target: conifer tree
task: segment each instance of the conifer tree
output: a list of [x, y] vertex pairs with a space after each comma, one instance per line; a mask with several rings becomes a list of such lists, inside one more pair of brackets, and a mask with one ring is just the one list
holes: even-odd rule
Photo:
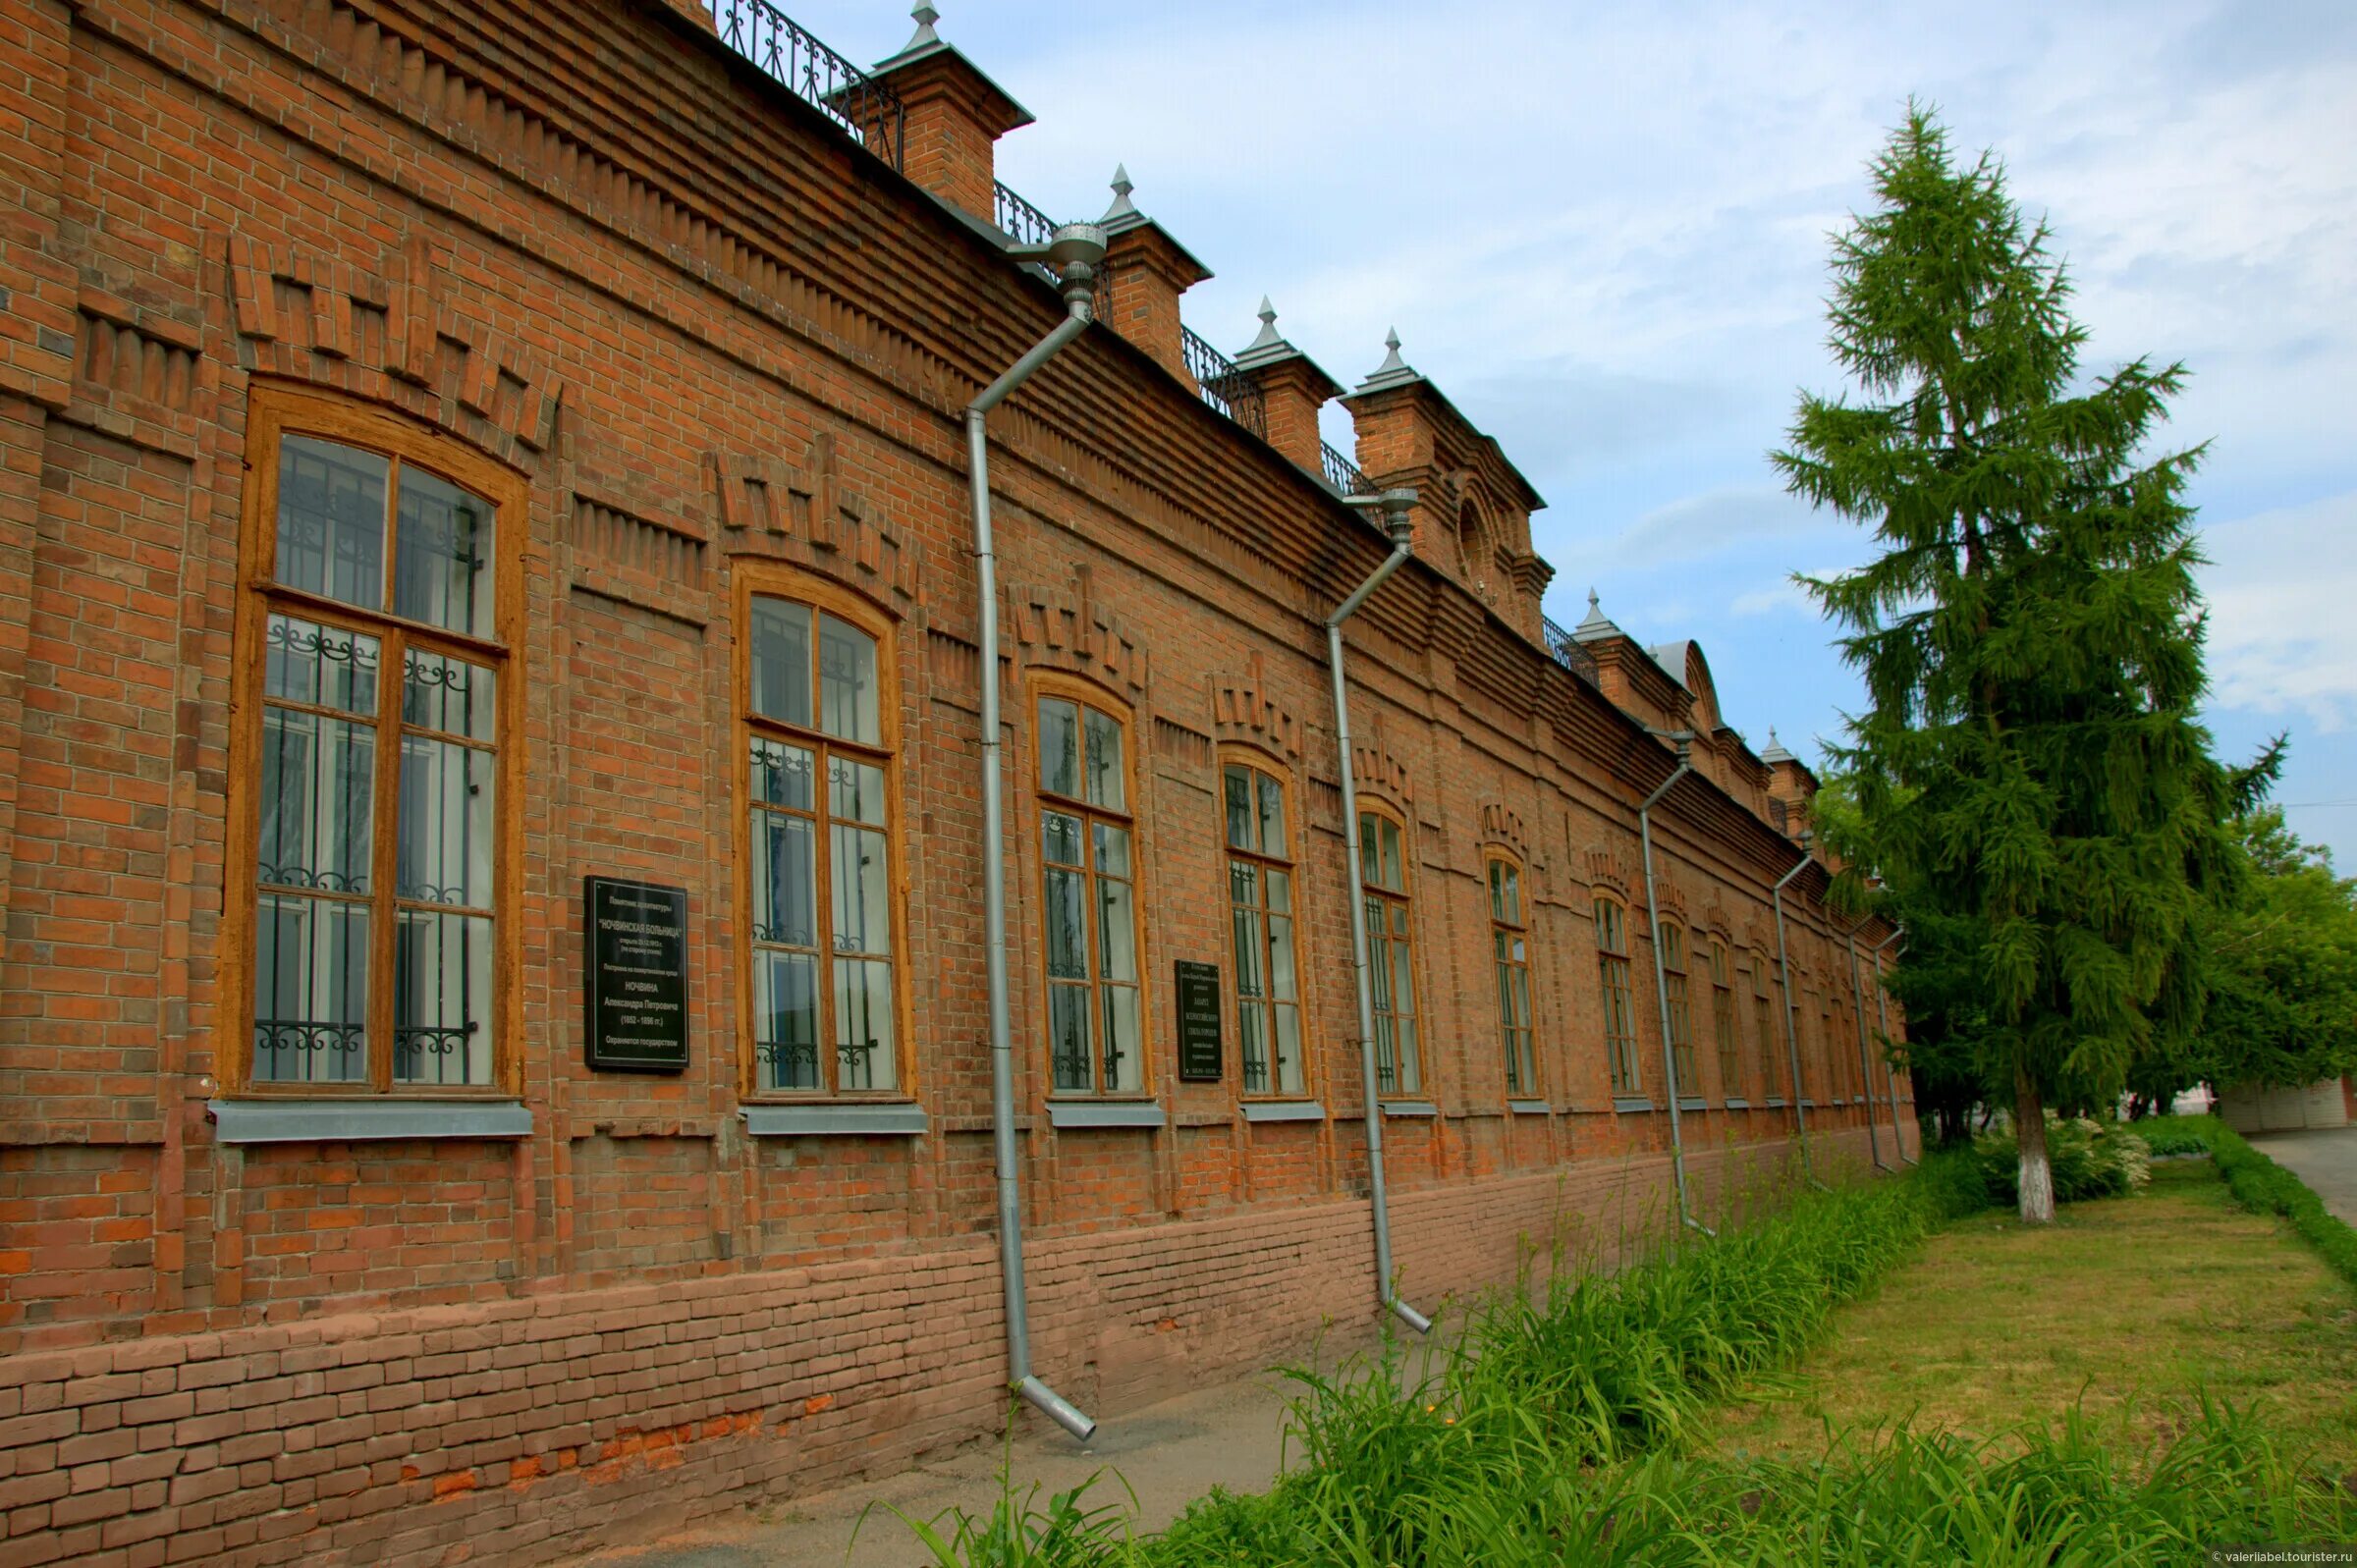
[[1870, 167], [1878, 205], [1835, 238], [1830, 348], [1863, 399], [1801, 397], [1788, 450], [1773, 456], [1794, 493], [1871, 528], [1882, 553], [1854, 573], [1803, 583], [1845, 634], [1838, 645], [1864, 680], [1867, 702], [1837, 759], [1856, 775], [1858, 801], [1886, 880], [1948, 933], [1975, 939], [1983, 1080], [2010, 1097], [2018, 1132], [2022, 1219], [2042, 1223], [2054, 1215], [2043, 1109], [2051, 1103], [2101, 1104], [2114, 1097], [2147, 1043], [2184, 1028], [2203, 1000], [2195, 917], [2230, 868], [2223, 821], [2236, 788], [2194, 715], [2204, 682], [2191, 512], [2182, 495], [2201, 449], [2144, 456], [2185, 371], [2139, 361], [2082, 383], [2078, 370], [2087, 333], [2067, 312], [2071, 288], [2043, 223], [2026, 226], [1991, 154], [1960, 167], [1931, 113], [1915, 104]]

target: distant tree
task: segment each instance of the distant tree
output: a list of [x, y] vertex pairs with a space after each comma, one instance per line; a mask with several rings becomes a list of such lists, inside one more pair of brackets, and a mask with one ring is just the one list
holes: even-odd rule
[[2114, 1100], [2142, 1051], [2198, 1015], [2203, 996], [2196, 916], [2232, 872], [2224, 820], [2234, 789], [2193, 714], [2204, 684], [2191, 513], [2181, 494], [2200, 449], [2139, 460], [2185, 372], [2137, 361], [2084, 386], [2077, 379], [2086, 331], [2067, 314], [2070, 288], [2043, 225], [2025, 226], [1991, 154], [1961, 169], [1929, 112], [1915, 105], [1871, 167], [1878, 206], [1835, 239], [1830, 348], [1871, 400], [1858, 405], [1802, 395], [1788, 450], [1773, 457], [1794, 492], [1872, 529], [1883, 553], [1852, 574], [1803, 583], [1846, 633], [1839, 646], [1864, 678], [1868, 704], [1836, 756], [1852, 773], [1881, 874], [1921, 923], [1957, 934], [1941, 951], [1966, 970], [1949, 994], [1976, 995], [1983, 1018], [1972, 1049], [1982, 1081], [2008, 1087], [2019, 1134], [2021, 1217], [2050, 1221], [2054, 1189], [2044, 1137], [2046, 1107]]
[[2241, 899], [2204, 920], [2211, 992], [2197, 1054], [2186, 1065], [2218, 1087], [2291, 1087], [2332, 1078], [2357, 1069], [2357, 880], [2337, 878], [2326, 849], [2303, 843], [2288, 830], [2279, 807], [2257, 811], [2236, 825], [2250, 870]]

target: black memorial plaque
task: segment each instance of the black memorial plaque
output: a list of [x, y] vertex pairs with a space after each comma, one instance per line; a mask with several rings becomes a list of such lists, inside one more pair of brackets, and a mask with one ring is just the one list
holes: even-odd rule
[[1183, 960], [1174, 962], [1178, 1029], [1178, 1074], [1182, 1081], [1218, 1082], [1223, 1073], [1222, 1010], [1219, 968], [1214, 964]]
[[585, 879], [587, 1063], [590, 1068], [677, 1073], [687, 1066], [686, 895], [685, 890], [593, 876]]

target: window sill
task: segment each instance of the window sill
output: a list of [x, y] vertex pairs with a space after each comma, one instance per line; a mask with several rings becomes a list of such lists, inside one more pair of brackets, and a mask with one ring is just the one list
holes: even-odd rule
[[1395, 1117], [1434, 1117], [1438, 1115], [1437, 1108], [1432, 1102], [1409, 1100], [1378, 1100], [1384, 1115]]
[[1763, 1103], [1767, 1108], [1789, 1108], [1788, 1102], [1781, 1098], [1769, 1098]]
[[1314, 1101], [1285, 1102], [1246, 1102], [1240, 1107], [1247, 1123], [1316, 1121], [1325, 1119], [1326, 1113], [1321, 1104]]
[[216, 1141], [223, 1144], [249, 1144], [417, 1139], [516, 1140], [532, 1135], [533, 1119], [529, 1108], [515, 1101], [350, 1100], [256, 1100], [208, 1102]]
[[1049, 1100], [1047, 1106], [1050, 1125], [1057, 1128], [1161, 1128], [1167, 1124], [1166, 1112], [1159, 1103], [1148, 1101], [1067, 1101]]
[[1613, 1108], [1616, 1113], [1643, 1113], [1655, 1111], [1658, 1108], [1649, 1098], [1618, 1096], [1613, 1100]]
[[1751, 1108], [1749, 1101], [1745, 1099], [1731, 1097], [1723, 1101], [1724, 1108], [1731, 1110], [1747, 1110]]
[[1550, 1106], [1542, 1099], [1509, 1099], [1507, 1105], [1510, 1112], [1519, 1115], [1545, 1115], [1550, 1113]]
[[1678, 1101], [1678, 1109], [1682, 1112], [1703, 1112], [1708, 1110], [1707, 1101], [1698, 1097], [1690, 1098], [1681, 1096]]
[[922, 1107], [911, 1103], [856, 1104], [744, 1105], [740, 1108], [750, 1137], [814, 1136], [919, 1136], [928, 1130], [928, 1118]]

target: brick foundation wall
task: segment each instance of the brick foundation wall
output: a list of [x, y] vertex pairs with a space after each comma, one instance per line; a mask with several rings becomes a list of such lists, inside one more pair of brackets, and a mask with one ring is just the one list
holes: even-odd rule
[[[976, 1237], [821, 1266], [486, 1303], [343, 1315], [192, 1335], [168, 1335], [0, 1360], [0, 1507], [10, 1524], [3, 1561], [427, 1564], [463, 1545], [467, 1560], [522, 1564], [636, 1539], [723, 1510], [824, 1488], [999, 1430], [1006, 1414], [996, 1244]], [[1373, 1283], [1366, 1206], [1342, 1201], [1049, 1240], [1027, 1252], [1041, 1375], [1100, 1418], [1283, 1360], [1367, 1343]], [[1667, 1161], [1650, 1157], [1412, 1194], [1394, 1205], [1395, 1237], [1407, 1296], [1428, 1308], [1509, 1282], [1530, 1259], [1609, 1267], [1624, 1239], [1656, 1232], [1670, 1204]], [[1767, 1144], [1689, 1154], [1706, 1215], [1736, 1190], [1773, 1203], [1786, 1151]], [[1866, 1159], [1860, 1136], [1819, 1140], [1826, 1173], [1854, 1173]]]

